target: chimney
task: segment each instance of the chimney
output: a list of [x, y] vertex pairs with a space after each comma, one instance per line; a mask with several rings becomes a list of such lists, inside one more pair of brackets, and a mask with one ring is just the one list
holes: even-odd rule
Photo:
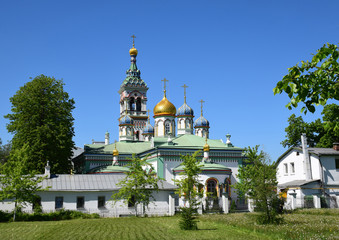
[[337, 151], [339, 151], [339, 142], [334, 142], [333, 145], [333, 149]]
[[301, 136], [301, 140], [303, 153], [304, 163], [304, 169], [306, 177], [306, 181], [312, 180], [311, 168], [310, 163], [310, 159], [308, 150], [307, 145], [307, 140], [306, 135], [304, 132]]
[[44, 175], [48, 178], [50, 178], [51, 174], [50, 175], [50, 170], [49, 161], [47, 161], [47, 163], [45, 167], [45, 174]]

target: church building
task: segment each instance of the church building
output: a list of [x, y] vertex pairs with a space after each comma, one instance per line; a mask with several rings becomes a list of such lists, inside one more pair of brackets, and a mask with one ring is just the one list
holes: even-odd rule
[[[202, 171], [199, 175], [199, 189], [204, 189], [205, 195], [201, 202], [199, 211], [228, 212], [231, 204], [239, 209], [248, 208], [244, 199], [239, 199], [232, 185], [238, 182], [237, 173], [244, 160], [243, 148], [236, 147], [230, 142], [231, 135], [227, 134], [225, 143], [221, 140], [215, 140], [210, 138], [209, 130], [211, 126], [209, 122], [203, 115], [203, 100], [201, 100], [200, 116], [195, 119], [194, 110], [187, 104], [186, 93], [187, 85], [184, 85], [184, 97], [182, 106], [177, 109], [166, 96], [166, 85], [167, 79], [163, 79], [164, 89], [162, 96], [150, 96], [162, 98], [153, 108], [154, 127], [151, 125], [149, 111], [147, 107], [148, 89], [146, 82], [141, 78], [141, 74], [136, 64], [138, 52], [134, 45], [133, 37], [133, 46], [129, 52], [131, 60], [131, 64], [118, 91], [120, 98], [116, 109], [120, 111], [120, 116], [116, 127], [119, 134], [119, 142], [110, 143], [110, 135], [106, 133], [104, 142], [93, 142], [84, 146], [84, 151], [73, 159], [74, 171], [70, 174], [50, 173], [50, 165], [46, 165], [44, 179], [40, 185], [47, 191], [38, 192], [41, 207], [43, 211], [54, 211], [59, 209], [74, 210], [92, 213], [98, 213], [102, 216], [116, 217], [134, 214], [134, 207], [121, 201], [113, 205], [111, 198], [112, 194], [120, 189], [119, 182], [125, 177], [125, 173], [131, 170], [125, 165], [130, 161], [133, 155], [140, 158], [146, 158], [154, 169], [144, 169], [151, 174], [155, 174], [161, 179], [158, 183], [159, 191], [154, 193], [155, 200], [149, 205], [145, 213], [149, 215], [173, 215], [178, 208], [185, 205], [184, 199], [175, 194], [176, 189], [175, 180], [180, 179], [184, 170], [182, 165], [182, 155], [191, 155], [200, 150], [197, 159], [201, 159]], [[0, 203], [0, 210], [12, 211], [14, 207], [14, 202], [10, 199]], [[27, 205], [23, 211], [30, 211], [34, 210], [34, 205]]]
[[[236, 191], [230, 186], [238, 181], [237, 176], [239, 166], [243, 164], [243, 148], [236, 147], [230, 142], [231, 135], [227, 134], [225, 143], [221, 140], [210, 139], [209, 131], [210, 123], [203, 115], [203, 100], [201, 100], [200, 116], [195, 119], [194, 110], [187, 104], [186, 93], [186, 85], [182, 86], [184, 90], [183, 104], [177, 109], [166, 96], [166, 86], [167, 78], [163, 79], [164, 87], [162, 99], [153, 108], [154, 127], [150, 123], [150, 117], [147, 105], [148, 97], [147, 93], [148, 89], [146, 82], [141, 78], [141, 73], [136, 64], [138, 52], [135, 46], [133, 37], [133, 46], [129, 51], [131, 64], [119, 89], [120, 98], [119, 105], [120, 116], [117, 126], [119, 130], [119, 142], [109, 143], [109, 134], [106, 132], [105, 142], [95, 142], [84, 146], [84, 152], [73, 160], [76, 173], [91, 174], [119, 174], [129, 170], [124, 165], [128, 163], [133, 154], [141, 158], [147, 157], [147, 161], [151, 163], [157, 176], [163, 179], [170, 184], [174, 184], [174, 179], [179, 178], [179, 173], [183, 171], [181, 156], [200, 151], [200, 156], [203, 166], [199, 178], [204, 189], [219, 199], [224, 195], [239, 208], [246, 208], [245, 200], [237, 198]], [[180, 201], [176, 201], [178, 205]]]

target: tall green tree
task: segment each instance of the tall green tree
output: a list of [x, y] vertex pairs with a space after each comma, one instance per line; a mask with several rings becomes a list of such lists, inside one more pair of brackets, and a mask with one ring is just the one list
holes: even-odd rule
[[8, 160], [10, 155], [11, 147], [11, 142], [8, 143], [3, 145], [2, 142], [1, 138], [0, 141], [0, 165], [6, 163]]
[[26, 165], [29, 170], [37, 170], [41, 173], [48, 160], [50, 164], [52, 172], [59, 173], [66, 173], [70, 171], [71, 167], [71, 163], [72, 151], [75, 145], [72, 139], [74, 132], [72, 111], [74, 108], [74, 101], [63, 88], [64, 84], [62, 80], [56, 80], [55, 78], [42, 75], [36, 77], [18, 90], [14, 96], [10, 98], [12, 105], [11, 109], [12, 113], [5, 116], [9, 121], [7, 128], [9, 132], [14, 134], [12, 141], [12, 146], [13, 150], [21, 149], [26, 142], [29, 147]]
[[13, 215], [13, 221], [15, 221], [16, 215], [17, 210], [24, 206], [28, 203], [33, 203], [37, 198], [37, 192], [43, 190], [39, 184], [39, 183], [43, 181], [44, 177], [39, 177], [35, 175], [36, 171], [31, 171], [27, 169], [26, 163], [28, 159], [27, 153], [29, 148], [27, 144], [25, 144], [22, 149], [16, 149], [12, 152], [10, 160], [0, 167], [0, 201], [9, 200], [13, 200], [15, 204]]
[[126, 167], [129, 167], [130, 171], [126, 173], [126, 177], [117, 184], [121, 187], [118, 192], [114, 193], [111, 198], [115, 203], [122, 200], [127, 204], [134, 207], [135, 211], [135, 215], [138, 216], [138, 205], [142, 204], [143, 214], [145, 213], [145, 209], [150, 203], [154, 198], [153, 194], [159, 190], [158, 184], [159, 180], [156, 175], [152, 173], [154, 169], [152, 165], [147, 162], [147, 157], [142, 159], [137, 157], [133, 153], [133, 155]]
[[278, 216], [277, 211], [278, 196], [276, 192], [277, 183], [276, 176], [276, 169], [275, 164], [270, 162], [268, 155], [262, 151], [259, 152], [259, 144], [253, 148], [249, 147], [245, 149], [246, 160], [244, 165], [239, 168], [238, 175], [239, 181], [234, 186], [240, 196], [243, 197], [244, 195], [248, 198], [253, 200], [255, 205], [255, 209], [261, 213], [256, 220], [260, 223], [279, 223], [282, 218]]
[[196, 216], [199, 203], [198, 199], [203, 196], [203, 192], [199, 190], [199, 181], [198, 177], [202, 170], [201, 161], [197, 159], [197, 155], [199, 154], [199, 150], [192, 155], [181, 156], [183, 169], [184, 171], [180, 173], [181, 177], [180, 179], [175, 181], [178, 188], [177, 193], [181, 195], [185, 199], [186, 206], [181, 207], [181, 220], [179, 223], [180, 228], [184, 230], [198, 230]]
[[321, 147], [328, 148], [332, 147], [333, 143], [339, 141], [339, 130], [336, 123], [339, 122], [339, 106], [335, 104], [329, 104], [325, 106], [322, 112], [322, 120], [317, 118], [314, 122], [306, 123], [301, 116], [298, 117], [294, 114], [291, 115], [288, 120], [289, 126], [285, 128], [286, 135], [286, 139], [280, 143], [285, 147], [301, 146], [301, 134], [306, 133], [308, 143], [310, 147]]
[[282, 80], [278, 82], [276, 86], [273, 90], [274, 94], [280, 94], [283, 92], [287, 93], [291, 101], [285, 106], [291, 109], [297, 107], [299, 102], [304, 104], [301, 111], [305, 113], [309, 111], [313, 113], [315, 110], [315, 106], [320, 104], [325, 105], [328, 99], [339, 100], [339, 79], [338, 81], [339, 65], [338, 59], [339, 53], [339, 49], [337, 45], [327, 43], [321, 48], [317, 52], [313, 57], [311, 61], [303, 61], [295, 66], [288, 69], [289, 73], [284, 76]]

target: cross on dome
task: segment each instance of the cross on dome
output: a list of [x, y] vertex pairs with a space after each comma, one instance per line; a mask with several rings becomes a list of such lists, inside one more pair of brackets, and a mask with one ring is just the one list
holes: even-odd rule
[[164, 82], [164, 95], [166, 98], [166, 82], [170, 81], [165, 78], [162, 80], [160, 80]]
[[135, 46], [135, 40], [136, 36], [134, 34], [131, 36], [133, 39], [133, 49]]
[[182, 87], [184, 88], [184, 103], [186, 103], [186, 88], [188, 88], [188, 87], [185, 83]]
[[203, 116], [203, 103], [206, 102], [201, 99], [199, 102], [201, 103], [201, 116]]

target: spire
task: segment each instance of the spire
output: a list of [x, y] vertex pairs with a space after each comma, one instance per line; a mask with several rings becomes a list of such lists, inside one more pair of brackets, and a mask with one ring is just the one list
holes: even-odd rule
[[203, 116], [203, 103], [206, 102], [201, 99], [200, 101], [201, 105], [201, 116]]

